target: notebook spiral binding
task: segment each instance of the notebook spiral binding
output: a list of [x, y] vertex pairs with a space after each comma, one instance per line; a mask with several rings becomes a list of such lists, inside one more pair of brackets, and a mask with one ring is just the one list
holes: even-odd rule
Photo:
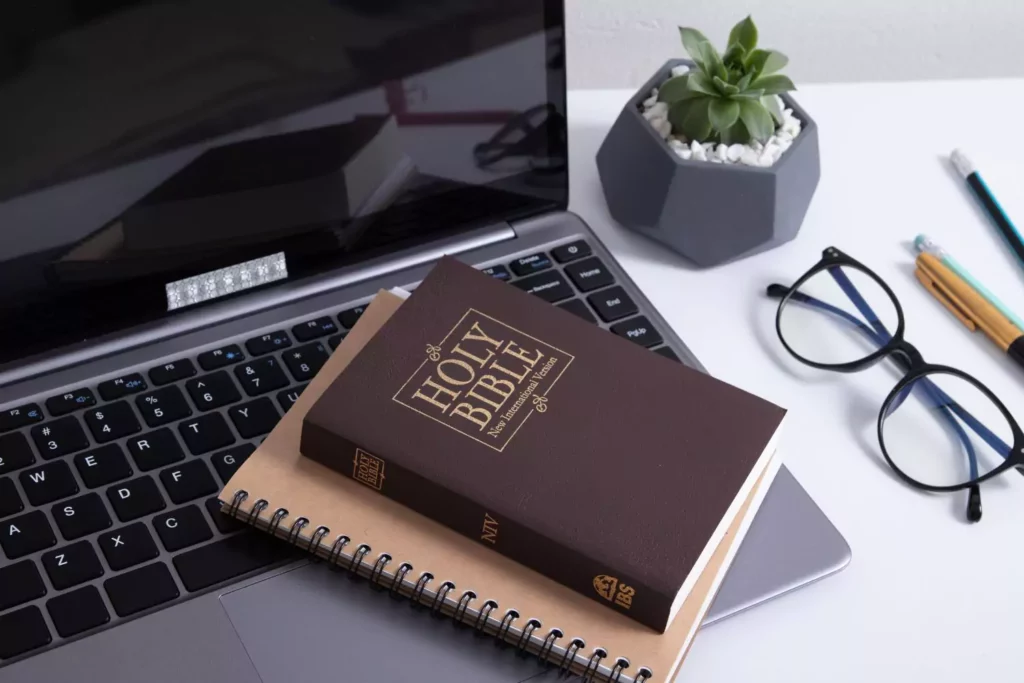
[[433, 592], [426, 587], [435, 577], [429, 572], [421, 572], [414, 584], [406, 577], [415, 570], [410, 563], [402, 563], [390, 575], [385, 572], [393, 557], [381, 552], [372, 565], [365, 559], [373, 551], [369, 545], [361, 544], [348, 555], [344, 550], [352, 541], [347, 535], [339, 535], [329, 547], [324, 541], [332, 532], [327, 526], [318, 526], [306, 541], [301, 532], [312, 523], [300, 515], [287, 529], [281, 525], [290, 514], [286, 508], [277, 508], [266, 520], [260, 516], [271, 507], [267, 499], [257, 499], [247, 511], [241, 509], [249, 496], [246, 490], [238, 490], [225, 510], [227, 514], [254, 527], [272, 534], [328, 563], [333, 570], [346, 572], [368, 579], [373, 587], [386, 591], [393, 597], [407, 599], [415, 605], [427, 607], [434, 616], [444, 616], [492, 637], [499, 643], [512, 644], [520, 654], [532, 654], [543, 662], [554, 665], [563, 674], [579, 674], [585, 683], [643, 683], [654, 675], [648, 667], [639, 667], [632, 676], [624, 671], [631, 666], [628, 659], [619, 656], [612, 667], [602, 666], [602, 661], [608, 657], [607, 651], [599, 647], [594, 649], [588, 659], [583, 663], [586, 642], [580, 638], [573, 638], [562, 647], [557, 642], [566, 636], [559, 628], [550, 628], [542, 641], [536, 632], [544, 627], [538, 619], [530, 618], [519, 628], [512, 625], [522, 617], [515, 609], [506, 609], [500, 620], [491, 614], [500, 610], [499, 603], [488, 599], [473, 611], [469, 605], [479, 597], [473, 590], [464, 590], [457, 600], [448, 596], [457, 589], [454, 583], [445, 580]]

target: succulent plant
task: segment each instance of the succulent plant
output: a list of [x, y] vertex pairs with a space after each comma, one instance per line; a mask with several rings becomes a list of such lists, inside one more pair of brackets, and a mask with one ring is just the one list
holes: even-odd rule
[[658, 99], [670, 106], [668, 118], [675, 132], [698, 142], [746, 143], [752, 140], [767, 141], [782, 122], [783, 114], [776, 95], [797, 89], [789, 78], [778, 73], [789, 61], [780, 51], [757, 49], [758, 31], [749, 15], [732, 29], [724, 57], [720, 55], [705, 36], [697, 29], [680, 27], [681, 42], [697, 67], [688, 73], [671, 78], [659, 88]]

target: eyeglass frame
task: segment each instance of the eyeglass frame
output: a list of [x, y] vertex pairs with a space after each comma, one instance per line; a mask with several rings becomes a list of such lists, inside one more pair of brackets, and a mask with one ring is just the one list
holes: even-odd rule
[[[1024, 433], [1005, 405], [988, 387], [972, 376], [956, 368], [926, 362], [917, 348], [904, 339], [905, 320], [902, 306], [891, 287], [868, 267], [834, 247], [828, 247], [823, 251], [821, 260], [790, 286], [775, 284], [767, 286], [766, 293], [769, 297], [780, 299], [775, 322], [777, 335], [788, 352], [802, 363], [819, 369], [848, 373], [864, 370], [887, 358], [892, 358], [904, 374], [883, 402], [877, 421], [878, 440], [885, 460], [901, 479], [913, 487], [934, 492], [952, 492], [971, 489], [970, 518], [975, 505], [980, 520], [980, 493], [976, 486], [1014, 468], [1024, 476]], [[925, 377], [932, 374], [949, 374], [966, 381], [979, 390], [998, 408], [1011, 428], [1013, 443], [1011, 448], [963, 408], [959, 408], [970, 420], [958, 414], [997, 454], [1001, 452], [990, 439], [996, 440], [1007, 452], [1003, 462], [989, 472], [957, 485], [939, 486], [923, 483], [909, 476], [898, 467], [888, 452], [883, 434], [883, 424], [891, 412], [890, 407], [898, 398], [901, 404], [908, 394], [899, 397], [917, 381], [926, 382], [925, 391], [934, 391], [948, 400], [948, 395]], [[814, 305], [835, 314], [858, 327], [876, 343], [884, 341], [878, 350], [859, 360], [846, 363], [830, 364], [812, 361], [798, 354], [786, 340], [781, 325], [783, 310], [799, 292], [800, 287], [813, 277], [827, 270], [868, 323], [862, 322], [846, 311], [816, 299]], [[852, 268], [871, 278], [888, 296], [897, 314], [897, 331], [891, 334], [842, 270], [841, 266]], [[947, 411], [943, 414], [955, 428], [968, 453], [972, 471], [977, 473], [977, 464], [972, 445], [964, 438], [962, 428]], [[977, 423], [989, 436], [982, 434], [970, 421]], [[944, 404], [939, 404], [945, 411], [956, 410]]]

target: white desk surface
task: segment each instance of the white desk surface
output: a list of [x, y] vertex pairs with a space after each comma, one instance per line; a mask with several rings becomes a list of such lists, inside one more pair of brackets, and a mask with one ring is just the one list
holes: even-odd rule
[[[1024, 107], [1024, 80], [806, 86], [795, 96], [820, 126], [822, 179], [799, 236], [781, 248], [711, 270], [698, 270], [673, 253], [616, 225], [605, 207], [594, 159], [605, 133], [630, 93], [626, 91], [578, 91], [569, 97], [571, 209], [585, 218], [671, 325], [712, 374], [791, 409], [782, 452], [786, 464], [850, 542], [854, 559], [842, 573], [708, 628], [699, 635], [678, 679], [680, 683], [802, 682], [813, 683], [1024, 681], [1024, 479], [1013, 473], [983, 487], [984, 520], [972, 526], [964, 521], [966, 494], [926, 495], [901, 484], [883, 462], [874, 429], [880, 404], [899, 376], [885, 363], [854, 376], [816, 371], [789, 358], [773, 331], [776, 305], [763, 295], [766, 284], [791, 282], [818, 261], [824, 248], [833, 244], [874, 270], [894, 289], [904, 308], [907, 338], [931, 362], [953, 365], [979, 377], [1024, 421], [1024, 374], [979, 333], [972, 335], [913, 278], [913, 253], [907, 245], [919, 231], [932, 236], [1016, 312], [1024, 316], [1024, 273], [948, 165], [947, 153], [959, 146], [970, 155], [1018, 225], [1024, 226], [1024, 139], [1016, 128]], [[878, 119], [875, 110], [888, 113], [888, 123]]]

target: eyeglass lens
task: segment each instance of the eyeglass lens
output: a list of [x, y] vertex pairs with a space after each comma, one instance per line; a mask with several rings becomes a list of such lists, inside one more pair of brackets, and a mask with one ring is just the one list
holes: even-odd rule
[[833, 266], [815, 274], [801, 285], [785, 302], [780, 310], [778, 320], [780, 336], [792, 353], [809, 362], [828, 365], [840, 365], [860, 361], [874, 353], [888, 342], [898, 326], [899, 317], [896, 306], [886, 291], [873, 278], [857, 268], [842, 266]]

